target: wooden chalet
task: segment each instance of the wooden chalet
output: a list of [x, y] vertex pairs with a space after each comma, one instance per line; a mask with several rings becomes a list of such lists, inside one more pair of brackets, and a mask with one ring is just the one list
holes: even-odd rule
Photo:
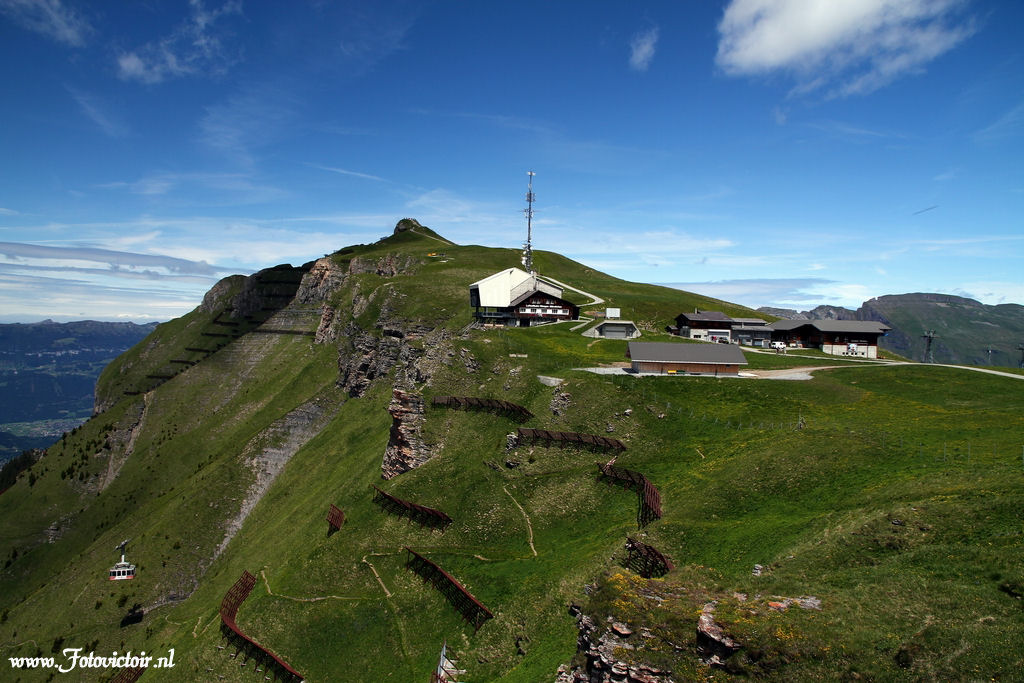
[[829, 320], [787, 320], [774, 321], [770, 326], [772, 342], [780, 342], [791, 348], [817, 348], [830, 355], [870, 358], [878, 358], [878, 339], [886, 334], [891, 328], [879, 322], [873, 321]]
[[716, 311], [700, 311], [695, 309], [693, 313], [683, 313], [676, 317], [677, 334], [684, 337], [706, 341], [719, 342], [730, 342], [732, 329], [734, 324], [733, 319], [723, 313]]

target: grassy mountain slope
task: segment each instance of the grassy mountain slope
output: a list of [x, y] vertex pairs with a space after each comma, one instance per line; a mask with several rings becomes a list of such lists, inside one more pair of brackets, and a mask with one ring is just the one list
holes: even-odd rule
[[[223, 595], [244, 569], [258, 576], [257, 587], [238, 612], [240, 626], [313, 681], [426, 680], [445, 638], [469, 681], [548, 681], [575, 656], [577, 631], [567, 605], [578, 603], [601, 624], [610, 615], [653, 635], [622, 656], [674, 669], [676, 679], [834, 680], [836, 675], [883, 680], [968, 680], [1015, 676], [1021, 665], [1021, 504], [1024, 385], [1017, 380], [937, 367], [849, 364], [805, 382], [599, 376], [575, 368], [623, 361], [625, 342], [584, 338], [567, 325], [460, 333], [470, 319], [466, 285], [517, 261], [517, 251], [451, 245], [412, 221], [374, 245], [351, 246], [312, 265], [287, 306], [171, 378], [136, 396], [127, 387], [195, 344], [221, 315], [238, 312], [258, 286], [243, 278], [226, 283], [197, 312], [166, 325], [110, 367], [100, 383], [106, 409], [54, 447], [0, 499], [0, 554], [0, 644], [6, 657], [73, 647], [176, 655], [177, 667], [145, 674], [155, 680], [257, 680], [222, 645], [217, 610]], [[595, 463], [609, 455], [541, 446], [506, 450], [506, 435], [518, 426], [502, 416], [432, 407], [431, 397], [451, 394], [502, 398], [524, 405], [537, 416], [525, 425], [611, 435], [628, 443], [617, 464], [643, 473], [660, 489], [665, 516], [638, 533], [679, 567], [663, 579], [643, 580], [622, 567], [625, 537], [638, 534], [636, 494], [598, 481]], [[606, 299], [644, 327], [649, 341], [680, 312], [695, 307], [751, 315], [749, 311], [671, 289], [626, 283], [551, 253], [535, 254], [539, 272]], [[425, 397], [422, 437], [435, 456], [418, 468], [382, 482], [380, 467], [393, 423], [387, 409], [396, 385]], [[437, 591], [404, 568], [407, 545], [451, 573], [496, 615], [475, 633]], [[723, 669], [707, 669], [695, 652], [696, 613], [710, 600], [718, 601], [718, 621], [745, 646]], [[401, 498], [444, 511], [455, 521], [443, 534], [386, 514], [372, 502], [372, 483]], [[135, 581], [111, 583], [104, 576], [124, 538], [140, 571]], [[839, 363], [751, 353], [751, 368]], [[821, 610], [769, 608], [772, 596], [816, 596]], [[346, 511], [345, 527], [328, 537], [325, 517], [330, 502]], [[48, 672], [22, 670], [12, 678], [46, 680]], [[538, 374], [566, 380], [557, 390], [539, 382]], [[97, 680], [97, 672], [76, 671], [67, 680]]]

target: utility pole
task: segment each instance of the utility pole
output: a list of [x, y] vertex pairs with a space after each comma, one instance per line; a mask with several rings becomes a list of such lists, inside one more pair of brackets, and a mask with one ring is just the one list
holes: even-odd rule
[[932, 343], [935, 337], [937, 336], [934, 330], [928, 330], [921, 336], [925, 341], [925, 347], [924, 362], [930, 363], [934, 363], [934, 359], [932, 351]]
[[532, 171], [527, 172], [529, 178], [528, 185], [528, 191], [526, 194], [526, 198], [528, 205], [524, 211], [527, 221], [528, 230], [526, 243], [524, 244], [523, 259], [523, 264], [528, 272], [533, 273], [532, 248], [532, 232], [533, 204], [535, 196], [532, 190], [532, 179], [536, 174]]

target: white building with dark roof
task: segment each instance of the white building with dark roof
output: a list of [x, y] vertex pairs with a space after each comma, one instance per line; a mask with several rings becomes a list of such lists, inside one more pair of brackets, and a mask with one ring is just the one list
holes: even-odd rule
[[791, 348], [818, 348], [830, 355], [878, 358], [878, 339], [892, 329], [877, 321], [825, 320], [779, 320], [768, 325], [772, 330], [772, 343], [780, 342]]
[[528, 326], [541, 323], [575, 319], [579, 317], [579, 307], [562, 298], [562, 288], [540, 277], [517, 268], [508, 268], [471, 284], [469, 288], [470, 305], [474, 307], [474, 316], [485, 323], [512, 326]]

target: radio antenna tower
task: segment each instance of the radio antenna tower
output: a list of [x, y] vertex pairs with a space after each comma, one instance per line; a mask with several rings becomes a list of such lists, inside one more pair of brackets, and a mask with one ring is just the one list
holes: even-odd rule
[[921, 336], [925, 341], [925, 362], [934, 363], [934, 359], [932, 351], [932, 343], [935, 337], [937, 336], [934, 330], [928, 330]]
[[529, 178], [528, 185], [528, 191], [526, 194], [526, 198], [528, 205], [524, 212], [526, 216], [528, 229], [527, 239], [524, 245], [523, 257], [522, 261], [528, 272], [533, 273], [532, 248], [532, 232], [533, 204], [535, 196], [532, 190], [532, 179], [536, 174], [532, 171], [527, 172]]

